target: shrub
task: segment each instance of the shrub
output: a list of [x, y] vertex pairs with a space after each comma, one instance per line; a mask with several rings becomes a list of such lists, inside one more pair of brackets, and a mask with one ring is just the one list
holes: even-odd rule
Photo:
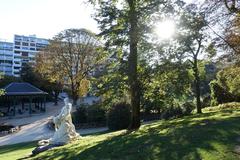
[[72, 120], [74, 124], [87, 123], [87, 110], [85, 106], [77, 108], [77, 110], [76, 111], [72, 113]]
[[223, 88], [227, 90], [227, 91], [235, 96], [239, 96], [240, 94], [240, 87], [239, 89], [240, 81], [240, 76], [239, 71], [240, 73], [240, 67], [236, 66], [233, 66], [225, 68], [224, 69], [219, 72], [218, 71], [217, 78]]
[[240, 102], [240, 91], [239, 87], [240, 83], [240, 77], [239, 73], [240, 71], [240, 67], [234, 66], [229, 67], [225, 68], [217, 73], [217, 78], [218, 79], [211, 81], [210, 85], [211, 91], [211, 105], [214, 106], [220, 104], [231, 102]]
[[223, 110], [227, 109], [236, 110], [240, 109], [240, 103], [238, 102], [229, 102], [231, 103], [227, 103], [221, 104], [217, 106], [208, 107], [203, 110], [205, 111], [210, 111]]
[[172, 118], [176, 118], [181, 117], [185, 115], [190, 115], [195, 108], [195, 105], [191, 102], [185, 102], [185, 103], [180, 106], [182, 107], [178, 106], [176, 107], [172, 106], [168, 108], [164, 109], [164, 110], [161, 115], [162, 120], [163, 119], [167, 119], [165, 120]]
[[105, 111], [102, 107], [101, 109], [101, 106], [95, 104], [95, 105], [88, 106], [87, 109], [87, 123], [105, 123], [106, 121]]
[[219, 108], [222, 109], [232, 109], [232, 110], [236, 109], [240, 109], [240, 103], [238, 102], [230, 102], [232, 103], [227, 103], [218, 105]]
[[195, 105], [191, 102], [186, 102], [181, 106], [183, 107], [181, 107], [183, 111], [182, 110], [183, 114], [184, 115], [190, 115], [195, 108]]
[[116, 130], [125, 129], [129, 126], [130, 122], [130, 114], [131, 116], [130, 109], [130, 105], [122, 102], [123, 103], [118, 103], [112, 106], [108, 112], [107, 116], [107, 120], [108, 128], [111, 130]]
[[230, 93], [221, 86], [218, 81], [214, 80], [213, 81], [212, 80], [210, 84], [211, 94], [211, 106], [213, 106], [224, 103], [230, 102], [234, 102], [236, 98], [235, 97], [235, 96]]
[[183, 116], [183, 109], [182, 108], [178, 106], [179, 107], [172, 107], [174, 106], [170, 107], [164, 110], [161, 116], [161, 118], [166, 119], [174, 118]]
[[205, 96], [203, 96], [202, 102], [201, 106], [203, 107], [201, 108], [209, 107], [211, 104], [211, 96], [209, 95]]
[[86, 123], [90, 125], [95, 124], [95, 125], [100, 124], [104, 124], [106, 123], [106, 119], [105, 112], [106, 112], [101, 106], [97, 105], [83, 105], [85, 106], [78, 107], [76, 111], [72, 113], [72, 119], [74, 124], [77, 125], [81, 124]]

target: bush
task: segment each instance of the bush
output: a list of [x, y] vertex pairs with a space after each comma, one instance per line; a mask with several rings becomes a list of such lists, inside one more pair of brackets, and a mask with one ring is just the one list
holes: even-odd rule
[[218, 105], [219, 108], [222, 109], [232, 109], [232, 110], [236, 109], [240, 109], [240, 103], [238, 102], [230, 102], [232, 103], [227, 103]]
[[126, 103], [118, 103], [114, 105], [113, 105], [108, 112], [107, 117], [107, 124], [109, 129], [112, 130], [116, 130], [125, 129], [129, 126], [130, 122], [130, 114], [131, 116], [130, 109], [130, 105]]
[[106, 112], [101, 106], [97, 105], [93, 105], [89, 106], [85, 105], [85, 106], [78, 107], [76, 111], [72, 113], [72, 119], [74, 124], [76, 125], [80, 124], [87, 123], [90, 125], [94, 124], [96, 125], [100, 124], [104, 124], [106, 123], [106, 119], [105, 112]]
[[202, 108], [208, 107], [211, 106], [211, 96], [209, 95], [205, 96], [203, 96], [202, 101], [202, 105], [201, 103]]
[[221, 104], [217, 106], [208, 107], [203, 110], [205, 111], [210, 111], [223, 110], [227, 109], [236, 110], [240, 109], [240, 103], [238, 102], [229, 102], [231, 103], [227, 103]]
[[195, 108], [194, 104], [191, 102], [185, 102], [181, 107], [179, 106], [175, 107], [173, 106], [165, 109], [161, 115], [162, 120], [163, 119], [167, 119], [165, 120], [172, 118], [178, 118], [186, 115], [190, 115]]
[[167, 119], [179, 117], [183, 116], [183, 112], [182, 108], [178, 107], [170, 107], [166, 109], [165, 109], [162, 114], [161, 117], [162, 118], [167, 120]]
[[217, 73], [217, 79], [212, 81], [211, 81], [210, 85], [211, 93], [211, 105], [214, 106], [220, 104], [231, 102], [240, 102], [240, 91], [239, 87], [240, 83], [240, 77], [239, 73], [240, 71], [240, 67], [234, 66], [229, 67], [225, 68]]
[[229, 102], [233, 102], [237, 99], [236, 98], [233, 94], [230, 93], [221, 86], [218, 81], [214, 80], [213, 81], [212, 80], [210, 84], [211, 94], [211, 106], [216, 106], [216, 105], [225, 103]]
[[105, 123], [106, 121], [105, 110], [98, 105], [90, 105], [92, 106], [88, 106], [87, 109], [87, 123]]
[[76, 111], [72, 113], [72, 120], [74, 124], [87, 123], [87, 110], [85, 106], [77, 108], [77, 110]]
[[195, 108], [195, 105], [191, 102], [186, 102], [181, 106], [183, 107], [181, 107], [183, 111], [182, 110], [183, 114], [184, 115], [190, 115]]

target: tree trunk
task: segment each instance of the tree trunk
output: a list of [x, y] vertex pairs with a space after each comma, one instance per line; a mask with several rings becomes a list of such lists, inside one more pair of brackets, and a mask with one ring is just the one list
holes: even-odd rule
[[77, 104], [78, 96], [77, 92], [73, 91], [72, 94], [73, 101], [73, 105], [76, 106]]
[[58, 105], [58, 98], [59, 92], [55, 90], [54, 93], [54, 105]]
[[196, 57], [194, 57], [194, 64], [193, 68], [194, 72], [194, 76], [195, 80], [194, 79], [195, 91], [196, 101], [197, 113], [202, 113], [201, 107], [200, 94], [200, 80], [198, 66], [198, 61]]
[[138, 78], [137, 71], [137, 60], [138, 56], [137, 52], [138, 36], [138, 29], [137, 25], [138, 25], [136, 9], [136, 0], [128, 0], [129, 5], [130, 9], [129, 15], [130, 25], [129, 37], [130, 39], [130, 52], [128, 60], [128, 75], [130, 87], [131, 105], [132, 108], [131, 121], [128, 129], [132, 130], [133, 129], [138, 129], [140, 126], [140, 98]]
[[71, 76], [70, 80], [71, 78], [71, 89], [73, 102], [73, 106], [76, 106], [77, 105], [78, 95], [77, 89], [76, 85], [74, 85], [73, 77]]

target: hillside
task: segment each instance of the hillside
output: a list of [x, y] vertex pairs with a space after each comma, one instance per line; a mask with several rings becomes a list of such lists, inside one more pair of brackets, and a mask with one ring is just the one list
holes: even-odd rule
[[[194, 115], [167, 121], [158, 121], [154, 123], [142, 126], [139, 131], [128, 133], [125, 130], [121, 131], [96, 135], [91, 135], [83, 137], [79, 140], [71, 144], [50, 150], [30, 159], [65, 159], [102, 160], [133, 160], [142, 159], [146, 160], [159, 159], [164, 160], [195, 159], [193, 160], [202, 159], [214, 160], [225, 159], [233, 160], [240, 158], [240, 154], [236, 153], [233, 149], [240, 144], [237, 140], [240, 136], [240, 107], [236, 106], [231, 108], [227, 105], [228, 110], [223, 107], [217, 107], [214, 109], [205, 109], [203, 115]], [[0, 148], [0, 159], [8, 159], [15, 158], [18, 156], [22, 157], [34, 147], [33, 143], [19, 145], [13, 149], [14, 145]]]

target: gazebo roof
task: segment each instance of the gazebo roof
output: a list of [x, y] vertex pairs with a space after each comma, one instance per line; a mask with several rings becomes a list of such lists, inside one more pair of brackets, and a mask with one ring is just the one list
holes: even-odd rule
[[34, 86], [29, 83], [23, 82], [19, 83], [21, 82], [15, 82], [11, 83], [3, 88], [5, 91], [5, 95], [8, 96], [16, 96], [20, 95], [18, 96], [31, 95], [43, 95], [47, 94], [47, 93]]

